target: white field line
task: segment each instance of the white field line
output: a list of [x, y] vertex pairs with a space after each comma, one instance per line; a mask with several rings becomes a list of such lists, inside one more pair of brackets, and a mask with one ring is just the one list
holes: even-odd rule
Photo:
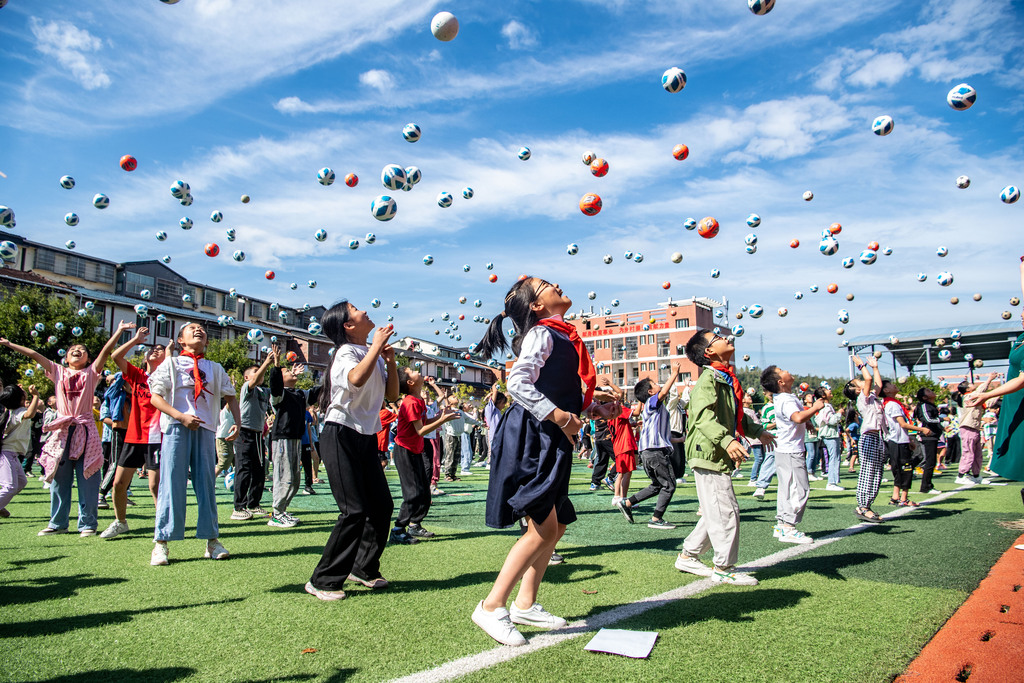
[[[452, 680], [552, 646], [682, 599], [700, 594], [718, 585], [708, 577], [657, 595], [647, 597], [569, 624], [565, 628], [531, 637], [527, 645], [519, 647], [499, 646], [489, 650], [450, 661], [437, 667], [394, 679], [392, 683], [436, 683]], [[743, 565], [739, 569], [749, 571], [770, 567], [878, 525], [866, 522], [861, 522], [806, 545], [794, 545], [772, 554]], [[967, 485], [932, 497], [922, 502], [922, 506], [937, 503], [974, 485]], [[900, 508], [881, 516], [885, 519], [892, 519], [911, 513], [915, 508]]]

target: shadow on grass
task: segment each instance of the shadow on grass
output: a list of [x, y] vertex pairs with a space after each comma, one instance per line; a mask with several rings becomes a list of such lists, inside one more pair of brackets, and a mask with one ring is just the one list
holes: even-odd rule
[[31, 565], [45, 564], [57, 561], [66, 558], [62, 555], [56, 555], [48, 557], [35, 559], [13, 560], [9, 562], [11, 564], [13, 569], [21, 569]]
[[[317, 678], [317, 675], [311, 674], [294, 674], [289, 676], [276, 676], [270, 679], [251, 680], [250, 683], [269, 683], [283, 681], [304, 681]], [[358, 672], [358, 669], [336, 669], [334, 673], [324, 679], [325, 683], [340, 683], [348, 680]]]
[[[252, 552], [243, 552], [231, 555], [229, 561], [269, 557], [300, 555], [306, 554], [320, 556], [323, 551], [323, 545], [307, 545], [272, 551]], [[205, 558], [201, 555], [196, 555], [191, 557], [173, 558], [173, 563], [176, 564], [197, 561], [208, 563], [210, 560]]]
[[90, 683], [94, 681], [116, 681], [120, 683], [136, 681], [150, 683], [169, 683], [187, 678], [198, 673], [196, 669], [181, 667], [158, 668], [137, 670], [133, 669], [110, 669], [82, 672], [46, 679], [51, 683]]
[[[85, 628], [94, 628], [129, 622], [133, 616], [150, 613], [163, 613], [173, 610], [179, 610], [238, 602], [243, 601], [242, 597], [229, 599], [181, 605], [166, 605], [134, 610], [127, 610], [89, 614], [51, 619], [9, 623], [0, 625], [0, 639], [43, 636], [51, 636], [70, 632]], [[109, 680], [107, 679], [89, 679], [93, 680]]]
[[0, 605], [25, 604], [57, 599], [62, 599], [77, 595], [79, 590], [95, 586], [100, 586], [127, 582], [127, 579], [119, 578], [99, 577], [89, 574], [82, 574], [60, 577], [34, 579], [16, 584], [9, 584], [0, 586]]

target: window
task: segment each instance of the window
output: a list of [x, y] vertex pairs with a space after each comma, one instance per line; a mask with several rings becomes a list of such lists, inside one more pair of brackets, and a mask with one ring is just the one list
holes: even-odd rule
[[168, 337], [169, 333], [170, 321], [166, 319], [162, 321], [158, 321], [156, 331], [157, 337]]
[[220, 340], [222, 337], [222, 329], [218, 326], [209, 326], [207, 329], [207, 335], [208, 339], [215, 340]]
[[204, 289], [203, 293], [202, 304], [203, 306], [212, 308], [216, 308], [217, 302], [217, 292], [209, 289]]
[[237, 315], [237, 298], [233, 297], [228, 294], [223, 294], [222, 307], [223, 311], [231, 313], [233, 315]]
[[146, 327], [148, 326], [148, 316], [137, 316], [136, 323], [137, 328]]
[[262, 304], [255, 302], [251, 302], [250, 307], [250, 318], [260, 318], [264, 316], [264, 308]]
[[187, 294], [189, 295], [194, 303], [196, 299], [196, 290], [194, 286], [189, 285], [182, 287], [182, 295]]
[[102, 326], [106, 319], [105, 312], [105, 305], [96, 303], [92, 311], [92, 315], [96, 317], [101, 326]]
[[114, 284], [115, 280], [115, 270], [113, 266], [109, 264], [99, 263], [95, 263], [95, 273], [92, 279], [93, 281], [107, 284]]
[[35, 253], [34, 264], [34, 268], [55, 272], [55, 258], [56, 254], [53, 250], [38, 248]]
[[156, 296], [158, 300], [176, 304], [180, 301], [182, 293], [182, 288], [180, 284], [172, 281], [158, 279], [155, 284], [156, 286]]
[[[125, 273], [125, 293], [129, 295], [138, 295], [144, 289], [149, 289], [155, 286], [156, 282], [155, 278], [130, 271]], [[160, 292], [158, 287], [157, 293], [159, 296]]]
[[590, 341], [584, 343], [588, 351], [592, 356], [596, 348], [595, 347], [594, 342]]
[[683, 318], [676, 320], [675, 325], [675, 329], [681, 329], [688, 328], [690, 325], [688, 318]]
[[70, 255], [66, 255], [65, 260], [64, 268], [62, 272], [66, 275], [82, 279], [86, 279], [86, 261], [78, 256]]
[[118, 346], [122, 345], [126, 343], [133, 338], [134, 334], [133, 330], [124, 330], [121, 334], [118, 341]]

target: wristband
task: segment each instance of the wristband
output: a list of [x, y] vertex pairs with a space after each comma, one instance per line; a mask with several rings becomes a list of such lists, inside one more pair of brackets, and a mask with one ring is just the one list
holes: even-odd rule
[[860, 364], [856, 366], [858, 371], [862, 370], [865, 366], [865, 364]]
[[573, 416], [570, 414], [567, 419], [566, 423], [562, 425], [560, 425], [560, 428], [564, 429], [571, 421]]

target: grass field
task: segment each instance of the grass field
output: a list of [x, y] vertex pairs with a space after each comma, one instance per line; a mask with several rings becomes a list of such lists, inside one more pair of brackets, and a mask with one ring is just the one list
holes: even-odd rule
[[[297, 497], [291, 511], [303, 520], [295, 529], [273, 529], [258, 521], [231, 522], [229, 494], [221, 488], [219, 498], [222, 539], [233, 558], [221, 563], [202, 559], [203, 542], [193, 539], [171, 543], [171, 566], [149, 567], [153, 510], [143, 483], [134, 487], [139, 506], [128, 510], [133, 533], [110, 541], [68, 535], [36, 537], [48, 518], [48, 495], [36, 480], [8, 507], [14, 516], [0, 524], [0, 638], [3, 642], [2, 681], [300, 681], [385, 680], [418, 672], [496, 647], [468, 618], [486, 592], [516, 534], [489, 530], [482, 523], [487, 470], [478, 473], [446, 486], [425, 524], [439, 536], [415, 546], [388, 546], [381, 568], [393, 587], [377, 593], [349, 583], [347, 601], [326, 604], [302, 592], [338, 512], [325, 485], [317, 486], [320, 495]], [[738, 681], [887, 681], [900, 672], [969, 594], [1018, 535], [995, 522], [1022, 517], [1018, 485], [965, 490], [884, 525], [832, 542], [758, 572], [760, 587], [715, 587], [619, 622], [614, 627], [659, 631], [658, 641], [648, 661], [584, 652], [588, 633], [470, 674], [463, 680], [530, 681], [562, 679], [569, 675], [588, 681], [673, 680]], [[549, 609], [573, 622], [700, 580], [671, 567], [676, 552], [697, 518], [693, 483], [679, 487], [666, 517], [680, 527], [673, 531], [654, 531], [640, 523], [651, 504], [643, 505], [632, 527], [610, 505], [610, 492], [589, 492], [589, 469], [575, 465], [572, 494], [579, 516], [559, 546], [566, 563], [550, 568], [539, 600]], [[742, 513], [740, 562], [749, 562], [788, 548], [771, 537], [776, 502], [773, 488], [762, 502], [750, 498], [745, 478], [736, 480]], [[825, 536], [853, 525], [854, 478], [843, 473], [848, 492], [827, 492], [816, 481], [802, 529], [812, 536]], [[953, 474], [937, 477], [936, 488], [951, 491]], [[388, 471], [394, 496], [400, 498], [394, 471]], [[112, 518], [111, 511], [101, 511], [101, 530]], [[886, 513], [884, 487], [875, 508]], [[527, 638], [541, 632], [524, 627]]]

